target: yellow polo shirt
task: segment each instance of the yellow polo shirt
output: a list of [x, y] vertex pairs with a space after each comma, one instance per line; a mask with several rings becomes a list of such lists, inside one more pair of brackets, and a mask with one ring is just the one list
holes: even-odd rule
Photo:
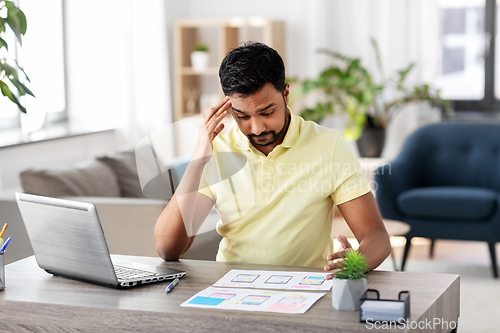
[[217, 224], [217, 232], [224, 237], [220, 244], [216, 260], [221, 261], [322, 267], [328, 263], [326, 257], [333, 252], [331, 232], [334, 204], [340, 204], [360, 196], [371, 190], [358, 161], [339, 131], [323, 127], [293, 115], [290, 125], [282, 143], [266, 156], [254, 148], [246, 136], [235, 125], [231, 130], [219, 134], [214, 141], [214, 154], [210, 162], [206, 165], [201, 179], [199, 191], [215, 201], [215, 208], [222, 218]]

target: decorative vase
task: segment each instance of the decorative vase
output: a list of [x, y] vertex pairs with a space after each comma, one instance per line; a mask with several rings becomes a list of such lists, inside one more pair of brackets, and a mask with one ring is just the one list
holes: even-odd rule
[[366, 278], [354, 280], [343, 279], [333, 278], [332, 295], [332, 304], [334, 308], [338, 310], [353, 311], [359, 310], [360, 304], [360, 299], [362, 295], [366, 292], [367, 288], [367, 280]]
[[361, 157], [366, 157], [371, 158], [380, 157], [384, 146], [385, 140], [385, 132], [386, 132], [384, 128], [376, 128], [365, 128], [356, 143], [357, 143], [358, 150]]
[[196, 72], [201, 72], [205, 70], [208, 66], [209, 59], [209, 55], [208, 52], [204, 51], [193, 51], [191, 54], [191, 63], [192, 69]]

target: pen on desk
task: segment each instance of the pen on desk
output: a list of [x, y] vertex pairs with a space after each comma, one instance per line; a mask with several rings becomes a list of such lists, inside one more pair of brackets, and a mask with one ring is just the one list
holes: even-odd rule
[[166, 287], [165, 292], [168, 293], [176, 286], [179, 281], [179, 279], [177, 278], [174, 280]]
[[0, 237], [1, 239], [3, 235], [8, 225], [9, 224], [5, 223], [0, 233]]
[[11, 240], [11, 237], [9, 237], [0, 249], [0, 253], [3, 252], [4, 252]]

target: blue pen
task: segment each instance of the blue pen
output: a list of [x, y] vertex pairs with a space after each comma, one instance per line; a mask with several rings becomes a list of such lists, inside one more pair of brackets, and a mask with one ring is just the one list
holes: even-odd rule
[[177, 278], [174, 280], [166, 287], [165, 292], [167, 293], [171, 291], [177, 284], [179, 281], [179, 279]]
[[11, 240], [11, 238], [10, 236], [0, 249], [0, 252], [4, 252]]

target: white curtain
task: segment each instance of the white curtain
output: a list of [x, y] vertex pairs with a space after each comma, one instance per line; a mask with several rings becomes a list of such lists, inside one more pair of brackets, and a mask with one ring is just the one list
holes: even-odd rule
[[172, 113], [171, 109], [170, 80], [168, 64], [168, 45], [165, 3], [161, 0], [150, 0], [146, 2], [127, 0], [101, 0], [97, 9], [85, 2], [71, 1], [66, 2], [68, 78], [68, 102], [70, 121], [88, 127], [114, 126], [119, 132], [118, 145], [133, 145], [149, 133], [171, 122]]
[[135, 1], [129, 1], [130, 19], [129, 31], [130, 41], [130, 51], [132, 68], [132, 92], [134, 96], [134, 109], [131, 116], [129, 126], [134, 138], [140, 138], [163, 126], [172, 122], [170, 75], [168, 56], [169, 42], [167, 34], [168, 23], [165, 19], [165, 5], [163, 0], [150, 0], [145, 2]]

